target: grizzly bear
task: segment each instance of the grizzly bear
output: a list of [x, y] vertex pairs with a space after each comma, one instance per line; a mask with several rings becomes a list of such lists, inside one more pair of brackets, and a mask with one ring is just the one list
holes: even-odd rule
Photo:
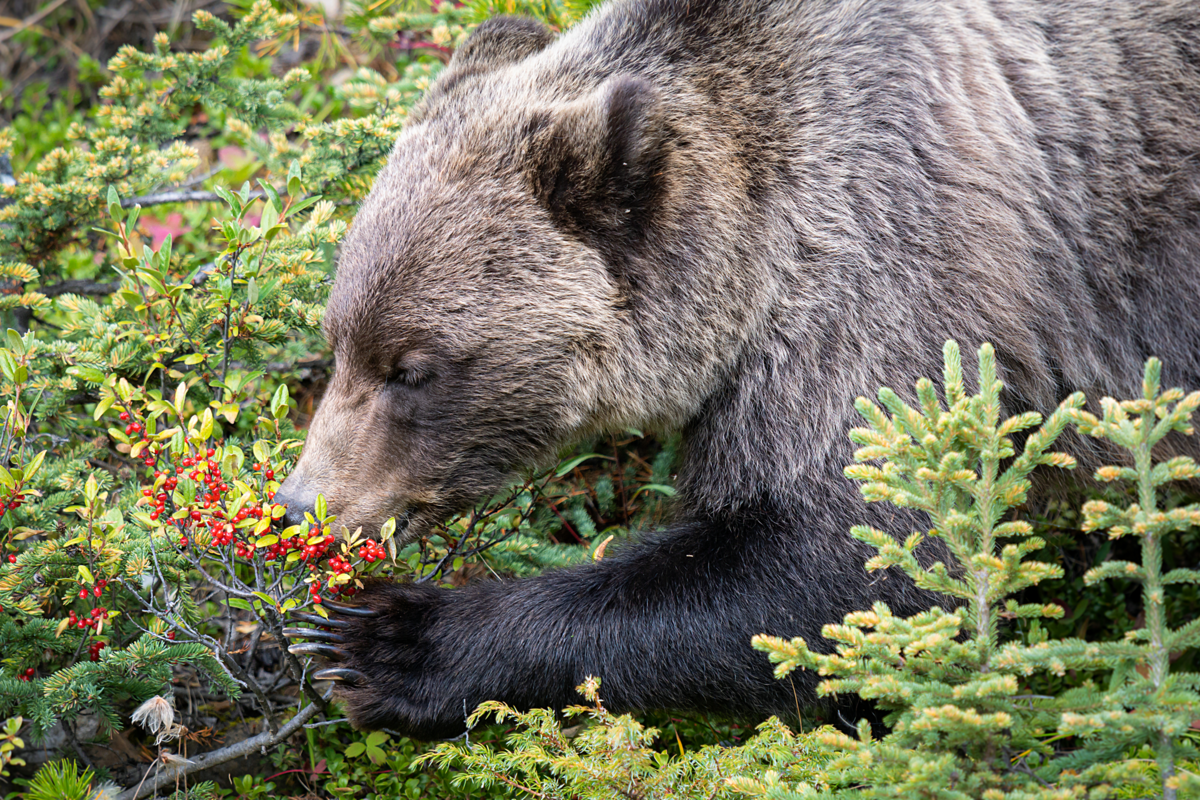
[[[1131, 397], [1148, 355], [1163, 358], [1167, 385], [1200, 386], [1200, 14], [1193, 0], [614, 0], [559, 37], [531, 20], [500, 18], [479, 26], [414, 111], [345, 242], [324, 323], [337, 365], [297, 466], [276, 497], [297, 521], [321, 491], [342, 523], [371, 533], [392, 516], [408, 541], [582, 438], [629, 428], [683, 432], [677, 521], [592, 563], [521, 580], [485, 581], [456, 590], [379, 581], [332, 618], [332, 630], [289, 629], [322, 642], [297, 648], [327, 656], [353, 723], [431, 739], [462, 732], [465, 713], [487, 698], [525, 707], [570, 705], [585, 676], [600, 675], [608, 708], [701, 710], [747, 717], [790, 715], [813, 698], [814, 675], [779, 681], [749, 640], [761, 632], [819, 642], [821, 626], [880, 600], [907, 614], [936, 601], [900, 576], [865, 572], [870, 549], [847, 534], [862, 522], [902, 535], [925, 524], [917, 515], [863, 502], [842, 468], [851, 461], [855, 397], [941, 373], [942, 342], [953, 337], [966, 352], [994, 343], [1009, 410], [1049, 410], [1069, 392]], [[1103, 455], [1072, 439], [1085, 469]]]

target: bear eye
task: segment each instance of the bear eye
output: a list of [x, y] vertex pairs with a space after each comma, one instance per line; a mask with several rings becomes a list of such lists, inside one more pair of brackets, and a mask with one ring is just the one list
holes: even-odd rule
[[406, 367], [396, 367], [389, 374], [386, 381], [390, 385], [398, 385], [413, 388], [420, 386], [428, 381], [428, 374], [420, 370]]

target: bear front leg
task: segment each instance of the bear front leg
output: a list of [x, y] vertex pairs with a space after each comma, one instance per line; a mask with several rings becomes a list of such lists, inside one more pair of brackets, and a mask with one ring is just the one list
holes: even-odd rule
[[452, 590], [374, 580], [355, 599], [357, 607], [326, 604], [333, 616], [328, 624], [308, 614], [301, 618], [331, 628], [313, 635], [311, 628], [290, 628], [287, 635], [318, 640], [293, 647], [295, 651], [328, 657], [331, 667], [316, 676], [336, 679], [351, 721], [360, 728], [390, 728], [418, 738], [442, 738], [463, 732], [466, 716], [483, 700], [500, 700], [518, 708], [561, 708], [581, 701], [574, 688], [590, 675], [602, 678], [601, 697], [612, 711], [667, 709], [713, 712], [752, 720], [776, 713], [789, 719], [813, 699], [813, 676], [798, 672], [785, 681], [774, 680], [768, 659], [750, 647], [751, 636], [762, 632], [820, 642], [820, 626], [895, 589], [894, 607], [915, 606], [912, 587], [899, 580], [879, 581], [869, 590], [861, 544], [844, 534], [832, 552], [828, 539], [775, 528], [770, 523], [750, 525], [684, 524], [654, 535], [643, 543], [627, 545], [603, 560], [527, 579], [483, 582]]

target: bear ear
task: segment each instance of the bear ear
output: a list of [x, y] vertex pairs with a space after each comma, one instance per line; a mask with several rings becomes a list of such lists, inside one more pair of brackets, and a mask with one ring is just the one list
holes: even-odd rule
[[560, 226], [583, 237], [612, 257], [628, 250], [630, 243], [644, 235], [664, 184], [663, 171], [670, 143], [661, 94], [647, 81], [631, 75], [618, 75], [607, 80], [595, 91], [583, 99], [536, 116], [531, 125], [525, 161], [526, 174], [533, 194]]
[[555, 33], [541, 22], [523, 17], [502, 16], [489, 19], [480, 25], [475, 30], [455, 52], [445, 71], [453, 76], [462, 76], [490, 71], [502, 66], [518, 62], [542, 50], [554, 40]]

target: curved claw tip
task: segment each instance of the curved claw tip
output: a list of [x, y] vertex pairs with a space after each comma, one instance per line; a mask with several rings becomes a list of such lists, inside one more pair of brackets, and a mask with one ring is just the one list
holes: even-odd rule
[[340, 660], [344, 658], [346, 654], [339, 648], [326, 644], [306, 642], [289, 645], [288, 651], [295, 655], [315, 655], [334, 660]]
[[356, 670], [347, 668], [330, 668], [315, 672], [312, 677], [316, 680], [326, 680], [341, 681], [353, 685], [365, 684], [368, 678], [362, 673]]
[[299, 622], [304, 622], [325, 627], [344, 629], [350, 627], [351, 623], [349, 621], [335, 618], [325, 618], [315, 614], [296, 611], [291, 611], [288, 615], [289, 619]]
[[313, 628], [285, 627], [282, 632], [285, 637], [292, 638], [304, 638], [316, 641], [320, 641], [338, 644], [342, 644], [346, 641], [344, 637], [334, 632]]
[[333, 600], [325, 600], [323, 603], [324, 608], [329, 611], [338, 614], [368, 618], [372, 617], [376, 617], [380, 615], [379, 611], [368, 607], [347, 605]]

